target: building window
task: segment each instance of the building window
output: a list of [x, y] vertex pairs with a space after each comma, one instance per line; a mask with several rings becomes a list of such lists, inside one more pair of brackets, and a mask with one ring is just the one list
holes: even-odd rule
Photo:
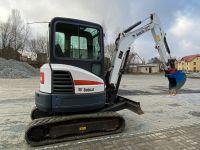
[[194, 65], [196, 65], [196, 62], [193, 62]]
[[196, 72], [196, 67], [195, 68], [194, 66], [193, 71]]

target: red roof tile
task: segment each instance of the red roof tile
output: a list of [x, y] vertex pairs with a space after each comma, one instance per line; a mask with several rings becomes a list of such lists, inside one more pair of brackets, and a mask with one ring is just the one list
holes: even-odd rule
[[200, 57], [200, 54], [195, 54], [197, 55], [189, 55], [182, 58], [181, 61], [189, 62], [196, 58], [196, 57]]

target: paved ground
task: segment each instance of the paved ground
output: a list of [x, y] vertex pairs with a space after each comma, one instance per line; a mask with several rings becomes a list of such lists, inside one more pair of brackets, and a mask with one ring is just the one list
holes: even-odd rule
[[[152, 75], [148, 76], [144, 75], [125, 75], [120, 86], [120, 94], [133, 100], [140, 101], [145, 114], [140, 116], [137, 115], [127, 110], [120, 111], [119, 113], [125, 117], [126, 121], [126, 128], [124, 132], [120, 134], [77, 141], [71, 142], [67, 142], [55, 145], [40, 147], [37, 149], [68, 149], [73, 147], [73, 149], [92, 149], [96, 148], [113, 149], [130, 149], [137, 148], [150, 149], [150, 145], [154, 145], [153, 149], [164, 149], [163, 147], [170, 149], [184, 149], [183, 145], [188, 148], [199, 148], [200, 130], [200, 79], [188, 79], [186, 84], [176, 97], [168, 95], [167, 86], [167, 79], [159, 75]], [[34, 91], [38, 86], [39, 78], [33, 78], [31, 79], [0, 79], [0, 149], [33, 149], [28, 146], [24, 140], [24, 133], [26, 126], [30, 121], [29, 115], [31, 110], [34, 105]], [[167, 131], [167, 128], [176, 128], [179, 126], [187, 126], [176, 129], [170, 129], [170, 132]], [[159, 140], [148, 135], [152, 135], [156, 134], [159, 138]], [[185, 134], [179, 133], [179, 130], [183, 132]], [[176, 139], [180, 139], [181, 141], [176, 141]], [[178, 146], [174, 147], [173, 143]], [[162, 129], [166, 129], [163, 131], [159, 131]], [[156, 130], [156, 133], [152, 132]], [[174, 131], [170, 134], [172, 130]], [[193, 143], [193, 147], [191, 143]]]
[[137, 134], [122, 134], [114, 136], [109, 136], [96, 139], [95, 138], [86, 140], [84, 141], [77, 141], [69, 143], [65, 143], [54, 145], [47, 146], [40, 148], [35, 148], [38, 150], [52, 149], [69, 150], [88, 150], [92, 149], [99, 150], [105, 149], [103, 150], [117, 150], [115, 149], [122, 150], [199, 150], [200, 148], [200, 124], [194, 124], [194, 125], [178, 127], [169, 129], [165, 129], [154, 132], [149, 132]]

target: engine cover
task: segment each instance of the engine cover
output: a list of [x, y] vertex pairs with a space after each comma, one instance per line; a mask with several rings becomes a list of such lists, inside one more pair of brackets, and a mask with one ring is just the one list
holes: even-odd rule
[[40, 72], [42, 72], [44, 76], [43, 79], [44, 81], [40, 83], [40, 90], [36, 91], [35, 98], [35, 102], [38, 109], [42, 111], [49, 112], [80, 112], [96, 110], [104, 106], [106, 102], [106, 95], [104, 81], [97, 76], [83, 69], [76, 67], [68, 65], [60, 64], [50, 64], [52, 65], [46, 64], [41, 67]]

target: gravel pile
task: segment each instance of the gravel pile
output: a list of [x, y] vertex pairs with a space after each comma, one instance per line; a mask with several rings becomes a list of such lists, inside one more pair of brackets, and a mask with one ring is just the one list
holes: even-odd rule
[[9, 59], [11, 60], [7, 60], [3, 58], [0, 58], [0, 78], [29, 78], [34, 76], [38, 76], [39, 74], [39, 70], [36, 69], [25, 62], [20, 62], [15, 60]]

